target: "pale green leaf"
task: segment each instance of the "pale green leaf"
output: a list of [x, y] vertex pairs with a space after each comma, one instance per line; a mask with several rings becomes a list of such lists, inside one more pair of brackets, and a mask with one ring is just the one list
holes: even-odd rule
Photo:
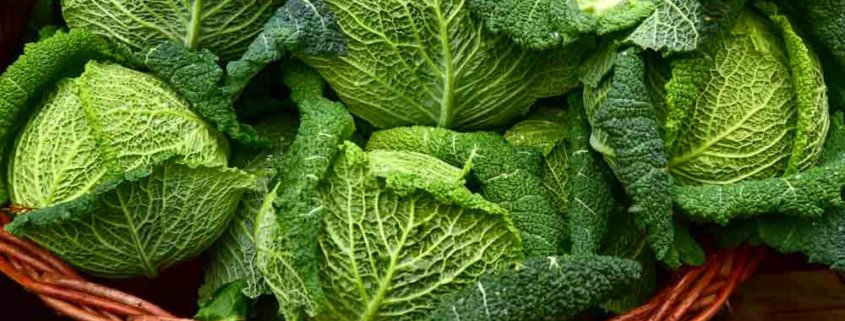
[[194, 0], [184, 1], [166, 0], [144, 1], [122, 0], [99, 1], [93, 0], [62, 0], [62, 13], [70, 28], [83, 30], [104, 36], [121, 43], [139, 52], [143, 52], [163, 42], [177, 42], [192, 50], [201, 49], [209, 49], [217, 55], [227, 59], [236, 57], [246, 50], [247, 46], [260, 31], [263, 24], [280, 4], [282, 0], [232, 0], [212, 1]]

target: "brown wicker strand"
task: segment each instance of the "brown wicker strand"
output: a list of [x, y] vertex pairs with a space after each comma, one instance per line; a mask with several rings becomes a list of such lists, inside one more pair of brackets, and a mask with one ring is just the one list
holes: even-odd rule
[[756, 247], [744, 246], [737, 249], [724, 249], [710, 255], [704, 265], [692, 268], [684, 268], [677, 272], [668, 285], [645, 304], [623, 315], [611, 319], [611, 321], [705, 321], [711, 319], [726, 306], [728, 299], [740, 283], [748, 279], [753, 273], [765, 257], [767, 249], [763, 247]]
[[[39, 296], [45, 304], [61, 314], [77, 321], [194, 321], [176, 317], [154, 304], [123, 292], [87, 281], [64, 262], [33, 243], [19, 238], [0, 228], [0, 271], [29, 291]], [[683, 268], [674, 275], [669, 285], [659, 292], [647, 303], [610, 321], [708, 321], [726, 306], [728, 299], [739, 284], [750, 277], [766, 255], [767, 248], [744, 246], [737, 249], [726, 249], [710, 254], [705, 264], [699, 267]], [[28, 209], [17, 208], [0, 212], [0, 227], [12, 220], [2, 213], [24, 212]]]

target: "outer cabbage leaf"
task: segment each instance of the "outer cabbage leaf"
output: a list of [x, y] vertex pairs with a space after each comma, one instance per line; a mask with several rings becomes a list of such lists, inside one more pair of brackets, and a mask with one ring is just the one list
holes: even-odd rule
[[102, 35], [127, 46], [138, 52], [144, 52], [163, 42], [178, 42], [190, 50], [207, 49], [226, 59], [235, 58], [241, 54], [256, 35], [260, 32], [262, 24], [270, 17], [282, 0], [275, 0], [203, 1], [204, 0], [178, 1], [161, 0], [151, 1], [115, 0], [111, 1], [82, 0], [62, 0], [62, 13], [70, 28], [83, 30]]
[[[823, 217], [814, 219], [791, 217], [766, 217], [758, 220], [758, 229], [757, 233], [762, 241], [768, 245], [782, 252], [800, 252], [809, 257], [810, 262], [826, 264], [837, 270], [845, 270], [845, 232], [845, 210], [840, 206], [826, 212]], [[834, 119], [831, 123], [831, 130], [825, 146], [821, 161], [822, 166], [833, 164], [843, 164], [845, 160], [845, 130], [842, 113], [836, 113]], [[830, 171], [836, 173], [842, 173], [844, 168], [840, 167]], [[841, 184], [841, 178], [836, 182]]]
[[[61, 32], [46, 40], [26, 46], [25, 53], [0, 76], [0, 163], [7, 163], [5, 156], [12, 147], [13, 138], [35, 109], [37, 100], [62, 77], [79, 72], [80, 66], [90, 59], [105, 59], [111, 56], [111, 50], [106, 41], [91, 34], [76, 32], [65, 33]], [[6, 203], [10, 195], [7, 189], [6, 171], [0, 169], [0, 203]]]
[[300, 63], [289, 62], [285, 70], [285, 83], [291, 88], [293, 100], [300, 110], [300, 126], [292, 143], [277, 170], [279, 187], [267, 195], [257, 217], [256, 243], [258, 266], [279, 302], [281, 311], [287, 320], [294, 321], [319, 314], [324, 300], [318, 273], [318, 236], [324, 209], [323, 201], [318, 195], [318, 189], [323, 182], [338, 151], [338, 145], [351, 137], [355, 129], [352, 117], [341, 104], [329, 100], [323, 97], [324, 82], [317, 73]]
[[651, 0], [657, 9], [633, 30], [626, 40], [643, 48], [667, 53], [686, 52], [697, 49], [700, 38], [700, 32], [704, 18], [702, 7], [698, 0]]
[[631, 48], [620, 52], [617, 56], [612, 73], [596, 88], [586, 87], [584, 94], [584, 107], [592, 125], [590, 141], [593, 148], [604, 155], [605, 159], [634, 202], [629, 211], [634, 214], [636, 225], [647, 232], [650, 245], [659, 259], [670, 266], [676, 266], [680, 264], [674, 245], [671, 194], [671, 178], [667, 171], [668, 164], [664, 152], [664, 144], [660, 137], [656, 115], [645, 80], [645, 69], [641, 51]]
[[[601, 160], [601, 155], [590, 150], [590, 137], [589, 124], [580, 95], [572, 95], [569, 100], [569, 122], [570, 134], [568, 143], [565, 150], [568, 154], [567, 176], [571, 187], [568, 197], [568, 221], [572, 243], [571, 254], [576, 255], [587, 255], [597, 253], [602, 244], [608, 229], [610, 216], [615, 206], [615, 200], [612, 194], [611, 187], [612, 177], [610, 171]], [[560, 165], [555, 166], [547, 166], [543, 176], [544, 184], [548, 185], [549, 179], [559, 175], [552, 175]], [[546, 164], [557, 164], [560, 162], [547, 156]]]
[[171, 155], [178, 155], [189, 162], [211, 166], [225, 166], [227, 161], [226, 141], [188, 108], [188, 104], [162, 82], [154, 77], [118, 65], [90, 62], [81, 77], [60, 83], [57, 90], [48, 96], [42, 108], [29, 122], [18, 139], [9, 168], [13, 203], [31, 208], [47, 207], [82, 196], [93, 188], [126, 172], [145, 167]]
[[797, 174], [760, 180], [753, 180], [725, 185], [673, 186], [673, 196], [675, 205], [682, 214], [695, 220], [725, 224], [734, 219], [754, 217], [769, 214], [784, 214], [792, 216], [809, 218], [820, 217], [829, 210], [845, 206], [841, 193], [845, 185], [845, 161], [835, 161], [825, 164], [821, 164], [809, 170]]
[[275, 13], [263, 26], [262, 32], [256, 36], [245, 53], [237, 60], [230, 62], [227, 66], [227, 76], [224, 91], [233, 95], [239, 94], [247, 85], [249, 81], [270, 63], [284, 58], [287, 52], [296, 52], [318, 56], [326, 56], [335, 55], [343, 52], [344, 40], [334, 17], [324, 0], [290, 0], [280, 7]]
[[[429, 155], [401, 151], [365, 153], [352, 143], [346, 143], [322, 190], [325, 213], [320, 239], [320, 274], [327, 300], [326, 314], [317, 316], [317, 320], [419, 320], [434, 308], [433, 303], [473, 282], [483, 274], [513, 266], [523, 258], [519, 235], [504, 210], [469, 191], [454, 174], [448, 179], [430, 175], [449, 165]], [[449, 173], [460, 175], [461, 171], [454, 167]], [[403, 161], [396, 162], [397, 154], [401, 155]], [[374, 157], [378, 153], [393, 153]]]
[[206, 119], [214, 123], [218, 129], [238, 141], [252, 145], [261, 145], [262, 142], [253, 128], [239, 123], [233, 105], [234, 97], [224, 92], [221, 88], [223, 76], [223, 71], [217, 63], [217, 57], [207, 51], [197, 52], [192, 52], [175, 43], [165, 42], [143, 53], [142, 60], [143, 65], [152, 70], [155, 74], [164, 79], [183, 97], [188, 100], [196, 111]]
[[258, 181], [257, 189], [245, 192], [232, 223], [209, 251], [208, 263], [205, 268], [205, 282], [199, 291], [201, 304], [215, 300], [212, 296], [220, 289], [236, 282], [240, 282], [240, 289], [247, 299], [255, 299], [260, 295], [272, 293], [257, 265], [257, 253], [255, 245], [256, 221], [264, 203], [266, 196], [272, 192], [281, 160], [291, 142], [297, 127], [297, 123], [287, 118], [272, 117], [256, 126], [259, 132], [273, 142], [273, 147], [255, 152], [245, 150], [237, 151], [232, 161], [234, 165], [257, 177]]
[[511, 145], [530, 147], [539, 150], [543, 155], [547, 155], [557, 144], [565, 140], [568, 135], [568, 131], [566, 125], [567, 119], [565, 111], [559, 108], [542, 108], [533, 112], [524, 120], [516, 124], [505, 132], [504, 137]]
[[309, 64], [318, 69], [352, 113], [380, 128], [408, 125], [424, 125], [462, 129], [490, 128], [501, 125], [526, 112], [538, 98], [559, 95], [577, 86], [576, 67], [585, 48], [536, 52], [514, 46], [506, 37], [497, 37], [484, 32], [481, 22], [473, 19], [463, 0], [433, 1], [375, 0], [326, 0], [346, 40], [345, 54], [339, 57], [323, 57], [300, 54]]
[[374, 132], [367, 144], [367, 150], [376, 150], [380, 149], [413, 151], [430, 155], [441, 159], [455, 166], [470, 164], [470, 180], [480, 185], [480, 195], [508, 210], [521, 234], [526, 256], [554, 255], [558, 253], [562, 241], [566, 240], [564, 222], [547, 198], [543, 187], [541, 161], [538, 153], [512, 147], [499, 134], [484, 132], [460, 133], [438, 128], [422, 127], [405, 127]]
[[843, 249], [845, 245], [845, 237], [842, 236], [845, 229], [845, 210], [837, 208], [828, 212], [821, 218], [813, 220], [805, 220], [787, 217], [768, 218], [758, 221], [758, 233], [760, 238], [767, 245], [783, 253], [801, 252], [809, 258], [810, 263], [818, 263], [828, 265], [833, 269], [840, 270], [845, 270], [845, 253]]
[[655, 6], [648, 0], [533, 0], [529, 1], [511, 0], [470, 0], [469, 4], [475, 14], [484, 21], [485, 28], [493, 33], [506, 35], [514, 40], [517, 44], [534, 49], [544, 49], [567, 46], [576, 41], [585, 34], [596, 34], [601, 35], [631, 28], [655, 11]]
[[7, 228], [9, 232], [31, 239], [69, 263], [87, 272], [107, 277], [127, 277], [141, 274], [154, 277], [159, 270], [199, 254], [214, 242], [224, 230], [243, 192], [255, 185], [255, 177], [234, 169], [188, 165], [170, 160], [152, 169], [144, 168], [128, 172], [121, 180], [108, 182], [78, 198], [18, 216]]
[[566, 320], [592, 307], [617, 295], [625, 289], [631, 286], [636, 279], [640, 278], [641, 268], [636, 262], [620, 258], [601, 256], [560, 256], [556, 257], [529, 258], [516, 269], [485, 276], [459, 293], [443, 301], [428, 320], [437, 321], [480, 321], [484, 320], [511, 321], [539, 321]]
[[829, 125], [829, 102], [821, 64], [817, 56], [798, 34], [787, 17], [778, 13], [778, 8], [768, 2], [757, 5], [769, 15], [770, 20], [774, 23], [783, 38], [792, 74], [792, 80], [796, 93], [796, 106], [797, 110], [796, 131], [791, 155], [787, 164], [786, 173], [789, 174], [804, 170], [814, 165], [822, 152]]
[[201, 321], [242, 321], [247, 320], [250, 308], [251, 299], [243, 294], [245, 290], [245, 284], [241, 281], [236, 281], [225, 286], [216, 291], [211, 298], [201, 305], [199, 310], [194, 318]]
[[[787, 9], [794, 22], [800, 24], [803, 30], [815, 40], [816, 48], [822, 56], [822, 61], [827, 69], [833, 71], [845, 67], [845, 28], [841, 27], [845, 24], [845, 17], [838, 13], [845, 11], [845, 2], [830, 0], [811, 0], [795, 1], [779, 0], [778, 3]], [[845, 104], [845, 77], [837, 72], [827, 72], [826, 81], [831, 90], [830, 95], [835, 105], [840, 111]]]
[[829, 54], [833, 57], [840, 66], [845, 66], [845, 35], [845, 17], [840, 14], [845, 10], [845, 3], [834, 0], [813, 0], [791, 1], [780, 0], [781, 2], [790, 9], [790, 13], [794, 14], [797, 20], [807, 26], [806, 30], [812, 34]]
[[657, 287], [657, 264], [651, 251], [648, 246], [647, 235], [636, 227], [631, 215], [623, 211], [614, 211], [609, 221], [614, 223], [609, 225], [607, 237], [601, 249], [600, 253], [604, 255], [632, 260], [640, 263], [642, 277], [634, 281], [632, 285], [621, 291], [619, 297], [602, 303], [601, 307], [606, 310], [620, 315], [643, 304], [653, 296]]

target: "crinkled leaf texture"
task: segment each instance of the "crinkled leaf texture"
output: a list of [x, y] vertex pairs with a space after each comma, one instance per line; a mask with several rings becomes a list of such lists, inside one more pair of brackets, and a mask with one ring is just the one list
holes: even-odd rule
[[628, 287], [620, 291], [620, 296], [602, 303], [601, 307], [606, 310], [620, 315], [645, 303], [653, 296], [657, 288], [657, 263], [652, 252], [648, 246], [647, 235], [634, 224], [633, 217], [624, 211], [613, 211], [610, 221], [614, 223], [609, 225], [606, 239], [602, 246], [600, 253], [604, 255], [632, 260], [640, 264], [642, 277], [635, 281]]
[[538, 98], [559, 95], [577, 86], [577, 65], [587, 46], [541, 52], [530, 51], [513, 45], [506, 37], [491, 35], [485, 32], [481, 22], [473, 18], [463, 0], [425, 1], [383, 0], [326, 0], [346, 40], [344, 54], [338, 57], [300, 56], [321, 73], [352, 113], [380, 128], [387, 128], [408, 125], [425, 125], [461, 129], [489, 128], [504, 124], [525, 113]]
[[612, 72], [596, 87], [586, 86], [584, 93], [584, 108], [592, 126], [590, 141], [592, 148], [603, 154], [605, 159], [632, 199], [633, 203], [629, 210], [635, 217], [636, 225], [647, 232], [650, 246], [661, 261], [671, 266], [676, 266], [680, 264], [677, 252], [674, 248], [674, 234], [671, 192], [672, 181], [667, 170], [668, 164], [664, 151], [664, 144], [660, 136], [656, 114], [646, 82], [645, 68], [641, 50], [630, 48], [616, 54]]
[[78, 198], [39, 209], [17, 217], [6, 229], [12, 233], [32, 240], [76, 267], [93, 274], [110, 277], [126, 277], [138, 275], [154, 276], [162, 269], [198, 254], [212, 244], [224, 230], [243, 192], [253, 187], [256, 182], [252, 176], [235, 169], [189, 165], [168, 159], [158, 166], [128, 172], [122, 179], [105, 183]]
[[[27, 45], [24, 54], [0, 76], [0, 157], [1, 163], [6, 163], [6, 155], [12, 148], [14, 137], [37, 107], [37, 100], [42, 98], [43, 92], [48, 91], [60, 78], [79, 73], [83, 64], [92, 59], [106, 59], [112, 55], [112, 51], [106, 41], [91, 34], [80, 32], [58, 32], [52, 37], [40, 42]], [[6, 203], [10, 197], [7, 185], [7, 174], [6, 170], [0, 170], [0, 203]]]
[[553, 255], [559, 253], [562, 242], [566, 240], [566, 228], [562, 218], [551, 204], [543, 187], [541, 162], [539, 153], [530, 150], [512, 147], [501, 135], [487, 132], [461, 133], [443, 129], [427, 127], [404, 127], [374, 132], [367, 144], [367, 150], [401, 150], [419, 152], [439, 158], [455, 166], [469, 166], [470, 180], [480, 186], [480, 194], [508, 211], [521, 234], [526, 256], [536, 256]]
[[747, 10], [730, 30], [714, 40], [693, 58], [676, 61], [673, 68], [673, 77], [668, 85], [669, 126], [680, 128], [672, 150], [670, 169], [674, 177], [682, 184], [726, 184], [748, 179], [768, 178], [803, 170], [814, 164], [821, 150], [828, 126], [827, 101], [820, 68], [815, 57], [794, 33], [785, 18], [776, 16], [781, 35], [762, 17]]
[[240, 142], [251, 145], [266, 145], [252, 127], [239, 123], [234, 108], [233, 102], [236, 97], [227, 93], [221, 88], [223, 80], [223, 71], [217, 62], [217, 57], [206, 50], [199, 52], [193, 52], [176, 43], [166, 42], [152, 48], [141, 56], [142, 63], [159, 77], [167, 80], [174, 90], [191, 103], [194, 110], [215, 125], [217, 129]]
[[673, 196], [675, 205], [682, 214], [695, 220], [725, 224], [735, 219], [754, 217], [769, 214], [781, 214], [809, 218], [819, 217], [829, 210], [845, 206], [841, 193], [845, 185], [845, 162], [838, 161], [827, 164], [821, 164], [809, 170], [797, 174], [760, 180], [753, 180], [725, 185], [709, 185], [693, 186], [677, 185], [673, 187]]
[[[840, 205], [825, 212], [821, 218], [810, 219], [798, 217], [780, 216], [771, 216], [762, 218], [757, 221], [757, 233], [762, 241], [773, 248], [785, 253], [800, 252], [806, 255], [811, 262], [829, 265], [834, 269], [845, 270], [845, 229], [845, 209]], [[845, 170], [845, 130], [842, 113], [836, 113], [832, 122], [831, 130], [826, 143], [819, 167], [827, 167], [830, 175], [839, 178], [837, 183], [842, 184], [842, 174]]]
[[81, 269], [100, 275], [117, 277], [143, 274], [153, 276], [158, 270], [198, 254], [217, 238], [228, 223], [241, 194], [254, 186], [254, 177], [240, 171], [226, 168], [228, 148], [222, 136], [190, 110], [188, 104], [159, 79], [115, 64], [88, 62], [83, 74], [77, 78], [61, 80], [53, 91], [49, 92], [18, 138], [9, 163], [9, 173], [13, 204], [34, 208], [36, 212], [17, 217], [9, 230], [35, 241]]
[[[590, 136], [589, 123], [583, 107], [582, 97], [576, 94], [571, 96], [569, 100], [569, 125], [570, 133], [568, 143], [563, 151], [568, 154], [569, 163], [566, 168], [571, 190], [568, 196], [568, 216], [572, 247], [570, 253], [574, 255], [588, 255], [597, 253], [604, 240], [609, 224], [610, 216], [615, 207], [615, 201], [611, 191], [612, 174], [603, 161], [600, 154], [590, 149]], [[548, 181], [556, 182], [561, 166], [559, 159], [563, 156], [551, 155], [557, 158], [546, 157], [546, 166], [543, 177], [544, 184], [549, 186]], [[562, 152], [556, 149], [552, 154]]]
[[177, 42], [192, 50], [207, 49], [226, 59], [235, 58], [245, 51], [246, 47], [260, 31], [263, 24], [280, 4], [283, 0], [244, 0], [208, 1], [198, 0], [184, 1], [166, 0], [144, 1], [122, 0], [103, 1], [89, 0], [62, 0], [62, 13], [70, 28], [83, 30], [104, 36], [121, 43], [139, 52], [144, 52], [163, 42]]
[[300, 110], [300, 124], [293, 142], [276, 169], [279, 185], [267, 195], [258, 211], [255, 235], [258, 267], [279, 302], [281, 311], [287, 320], [302, 320], [318, 314], [323, 305], [324, 297], [318, 273], [318, 236], [323, 216], [323, 202], [318, 192], [338, 152], [338, 147], [342, 142], [351, 138], [355, 128], [352, 117], [342, 104], [323, 98], [324, 82], [317, 73], [307, 68], [304, 64], [291, 61], [285, 65], [285, 83], [292, 89], [292, 98]]
[[518, 233], [503, 209], [466, 189], [460, 179], [461, 170], [454, 167], [448, 179], [431, 175], [451, 166], [429, 155], [398, 151], [374, 151], [366, 153], [351, 143], [346, 143], [322, 190], [325, 215], [320, 236], [320, 277], [327, 301], [325, 315], [318, 315], [317, 320], [418, 320], [432, 311], [432, 303], [473, 282], [483, 274], [513, 266], [522, 259], [522, 249]]
[[232, 283], [240, 282], [243, 295], [250, 299], [255, 299], [262, 295], [272, 293], [258, 267], [256, 244], [256, 221], [265, 204], [265, 199], [273, 190], [283, 156], [292, 141], [291, 137], [295, 134], [297, 122], [287, 119], [270, 118], [270, 123], [257, 126], [259, 132], [270, 138], [274, 143], [272, 147], [251, 153], [240, 151], [241, 155], [236, 155], [232, 163], [258, 178], [256, 190], [247, 191], [242, 198], [234, 219], [224, 233], [209, 251], [208, 263], [205, 268], [205, 282], [199, 292], [200, 303], [211, 301], [214, 293]]
[[330, 56], [342, 53], [344, 46], [344, 40], [333, 14], [329, 9], [324, 0], [288, 0], [284, 6], [280, 7], [264, 25], [261, 33], [256, 36], [246, 51], [238, 60], [232, 61], [226, 66], [227, 76], [224, 91], [230, 94], [236, 95], [244, 89], [252, 78], [256, 75], [267, 65], [284, 57], [288, 52], [294, 52], [317, 56]]
[[627, 38], [626, 41], [633, 43], [645, 49], [650, 49], [668, 54], [680, 52], [688, 52], [694, 50], [698, 47], [704, 15], [699, 0], [649, 0], [655, 4], [656, 10], [636, 27]]
[[442, 301], [436, 310], [428, 319], [432, 321], [541, 321], [566, 320], [602, 302], [614, 297], [632, 285], [634, 281], [640, 278], [641, 268], [635, 261], [607, 256], [557, 256], [528, 258], [515, 269], [485, 276], [462, 291]]
[[470, 0], [469, 4], [473, 11], [484, 23], [485, 28], [493, 33], [506, 35], [519, 45], [534, 49], [545, 49], [569, 46], [585, 35], [597, 34], [602, 35], [631, 28], [655, 11], [655, 5], [649, 0], [532, 0], [528, 1], [516, 0]]

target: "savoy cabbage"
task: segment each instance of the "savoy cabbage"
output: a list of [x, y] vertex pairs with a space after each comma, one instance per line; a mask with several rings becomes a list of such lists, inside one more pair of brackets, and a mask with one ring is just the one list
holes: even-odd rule
[[[11, 202], [32, 211], [19, 216], [7, 229], [35, 241], [81, 269], [104, 276], [156, 275], [160, 269], [196, 255], [210, 245], [226, 227], [243, 192], [253, 187], [255, 178], [239, 170], [227, 167], [228, 143], [216, 130], [190, 110], [189, 103], [177, 95], [167, 84], [152, 76], [112, 63], [89, 61], [79, 77], [59, 80], [53, 87], [48, 81], [69, 71], [72, 65], [51, 70], [28, 64], [22, 59], [10, 69], [22, 71], [3, 74], [3, 80], [15, 84], [26, 84], [24, 76], [36, 80], [29, 83], [48, 92], [44, 97], [19, 101], [19, 114], [26, 110], [34, 111], [9, 152], [8, 177]], [[55, 36], [29, 48], [27, 55], [37, 56], [48, 54], [72, 57], [78, 53], [71, 51], [55, 52], [70, 45], [97, 41], [84, 34], [72, 32]], [[74, 57], [83, 62], [85, 57]]]
[[[723, 244], [762, 243], [783, 252], [803, 252], [811, 261], [844, 268], [845, 172], [841, 74], [842, 18], [826, 9], [842, 7], [830, 1], [662, 0], [354, 0], [124, 1], [64, 0], [56, 4], [67, 25], [47, 27], [0, 79], [0, 200], [20, 212], [6, 229], [41, 245], [83, 271], [105, 277], [155, 276], [160, 270], [205, 252], [206, 267], [197, 320], [379, 321], [384, 320], [565, 320], [595, 308], [620, 315], [648, 301], [665, 269], [701, 264], [709, 257], [698, 241], [703, 233]], [[257, 315], [271, 301], [269, 317]]]

